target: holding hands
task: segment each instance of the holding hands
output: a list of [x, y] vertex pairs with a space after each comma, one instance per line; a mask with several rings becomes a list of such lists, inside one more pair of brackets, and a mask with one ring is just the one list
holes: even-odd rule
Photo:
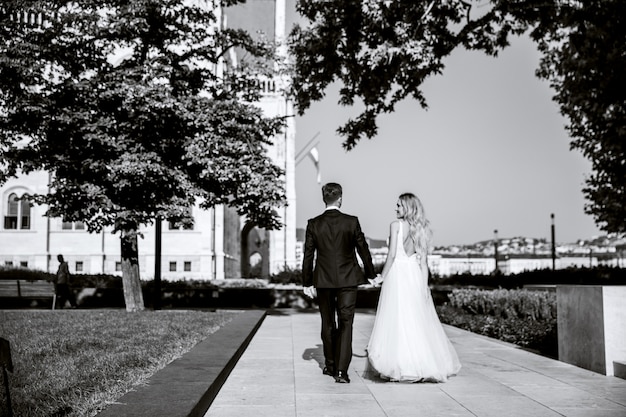
[[368, 279], [369, 283], [374, 287], [377, 287], [381, 285], [383, 281], [383, 277], [379, 274], [378, 273], [376, 277], [372, 279]]

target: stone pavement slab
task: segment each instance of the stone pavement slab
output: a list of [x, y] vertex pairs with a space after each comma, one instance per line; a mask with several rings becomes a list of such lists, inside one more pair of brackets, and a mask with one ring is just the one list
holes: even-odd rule
[[353, 360], [349, 372], [352, 382], [348, 384], [338, 384], [330, 377], [322, 374], [323, 356], [321, 347], [319, 314], [315, 312], [299, 312], [291, 310], [279, 310], [268, 315], [206, 413], [204, 417], [265, 417], [313, 417], [336, 416], [349, 417], [464, 416], [563, 416], [580, 417], [585, 416], [626, 417], [626, 380], [602, 375], [532, 353], [512, 345], [449, 326], [443, 326], [456, 349], [463, 366], [459, 374], [444, 383], [390, 383], [378, 379], [367, 372], [365, 350], [374, 320], [373, 311], [358, 311], [355, 320], [353, 347]]

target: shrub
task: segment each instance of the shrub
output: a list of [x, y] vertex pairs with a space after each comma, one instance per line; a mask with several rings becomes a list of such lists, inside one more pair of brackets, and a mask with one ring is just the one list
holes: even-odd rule
[[118, 276], [103, 274], [96, 274], [92, 275], [88, 274], [75, 274], [71, 275], [71, 283], [73, 287], [90, 288], [108, 288], [119, 289], [123, 288], [122, 277]]
[[[122, 278], [118, 276], [103, 274], [71, 274], [71, 286], [79, 288], [122, 288]], [[0, 280], [15, 280], [38, 281], [43, 280], [50, 281], [55, 278], [56, 274], [50, 273], [43, 271], [24, 268], [12, 268], [0, 267]]]
[[473, 314], [484, 314], [497, 317], [542, 320], [556, 318], [556, 293], [544, 291], [512, 290], [501, 289], [495, 290], [465, 289], [454, 289], [448, 296], [452, 307], [462, 309]]
[[[236, 279], [206, 280], [180, 280], [174, 281], [162, 280], [160, 286], [162, 291], [184, 291], [202, 289], [239, 288], [267, 288], [267, 280], [243, 278], [238, 278]], [[142, 281], [142, 287], [145, 289], [152, 290], [155, 284], [154, 280]]]
[[479, 286], [485, 288], [505, 288], [509, 289], [520, 288], [526, 285], [626, 285], [626, 268], [607, 266], [598, 266], [593, 268], [581, 267], [573, 267], [555, 270], [547, 269], [528, 271], [507, 275], [500, 274], [482, 275], [474, 275], [466, 273], [443, 277], [433, 276], [433, 283], [439, 285], [470, 286]]
[[33, 270], [25, 268], [6, 267], [0, 266], [0, 280], [26, 280], [31, 281], [42, 280], [46, 280], [50, 281], [56, 275], [38, 270]]
[[523, 318], [514, 317], [506, 318], [489, 315], [476, 315], [450, 305], [436, 306], [441, 322], [482, 335], [515, 344], [521, 347], [535, 350], [542, 355], [554, 358], [558, 357], [558, 346], [556, 317], [544, 320], [535, 320], [529, 317]]
[[276, 274], [271, 275], [269, 282], [276, 284], [295, 284], [302, 285], [302, 273], [301, 269], [297, 268], [291, 268], [287, 266], [283, 270]]
[[209, 284], [214, 286], [217, 288], [267, 288], [267, 280], [259, 279], [241, 278], [239, 279], [228, 279], [208, 281]]
[[305, 309], [312, 308], [316, 305], [314, 301], [305, 296], [301, 290], [290, 290], [286, 289], [280, 290], [274, 289], [272, 292], [273, 303], [271, 308], [296, 308]]
[[[302, 285], [302, 270], [299, 268], [291, 268], [287, 266], [281, 271], [276, 274], [271, 275], [269, 282], [276, 284], [293, 284]], [[374, 264], [374, 273], [381, 273], [383, 268], [384, 264]]]
[[519, 290], [506, 290], [454, 289], [449, 295], [449, 304], [436, 307], [442, 322], [457, 327], [490, 337], [515, 344], [522, 347], [536, 350], [545, 356], [558, 357], [556, 296], [554, 292]]

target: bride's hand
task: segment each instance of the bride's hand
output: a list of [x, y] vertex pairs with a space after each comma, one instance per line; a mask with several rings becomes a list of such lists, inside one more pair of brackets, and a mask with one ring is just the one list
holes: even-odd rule
[[368, 280], [373, 287], [377, 287], [381, 285], [383, 281], [383, 277], [379, 274], [373, 279], [368, 279]]

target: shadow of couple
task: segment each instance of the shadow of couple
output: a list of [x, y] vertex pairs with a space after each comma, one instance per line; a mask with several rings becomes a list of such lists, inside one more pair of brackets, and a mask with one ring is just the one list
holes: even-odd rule
[[[325, 358], [323, 353], [323, 349], [321, 344], [317, 344], [315, 348], [306, 348], [303, 353], [301, 358], [307, 361], [315, 360], [317, 362], [320, 372], [324, 369], [325, 363]], [[364, 369], [355, 371], [363, 378], [371, 381], [378, 382], [387, 382], [385, 379], [381, 378], [377, 372], [369, 366], [369, 361], [366, 360], [366, 364]], [[359, 358], [367, 358], [367, 352], [361, 355], [353, 352], [352, 356]]]

